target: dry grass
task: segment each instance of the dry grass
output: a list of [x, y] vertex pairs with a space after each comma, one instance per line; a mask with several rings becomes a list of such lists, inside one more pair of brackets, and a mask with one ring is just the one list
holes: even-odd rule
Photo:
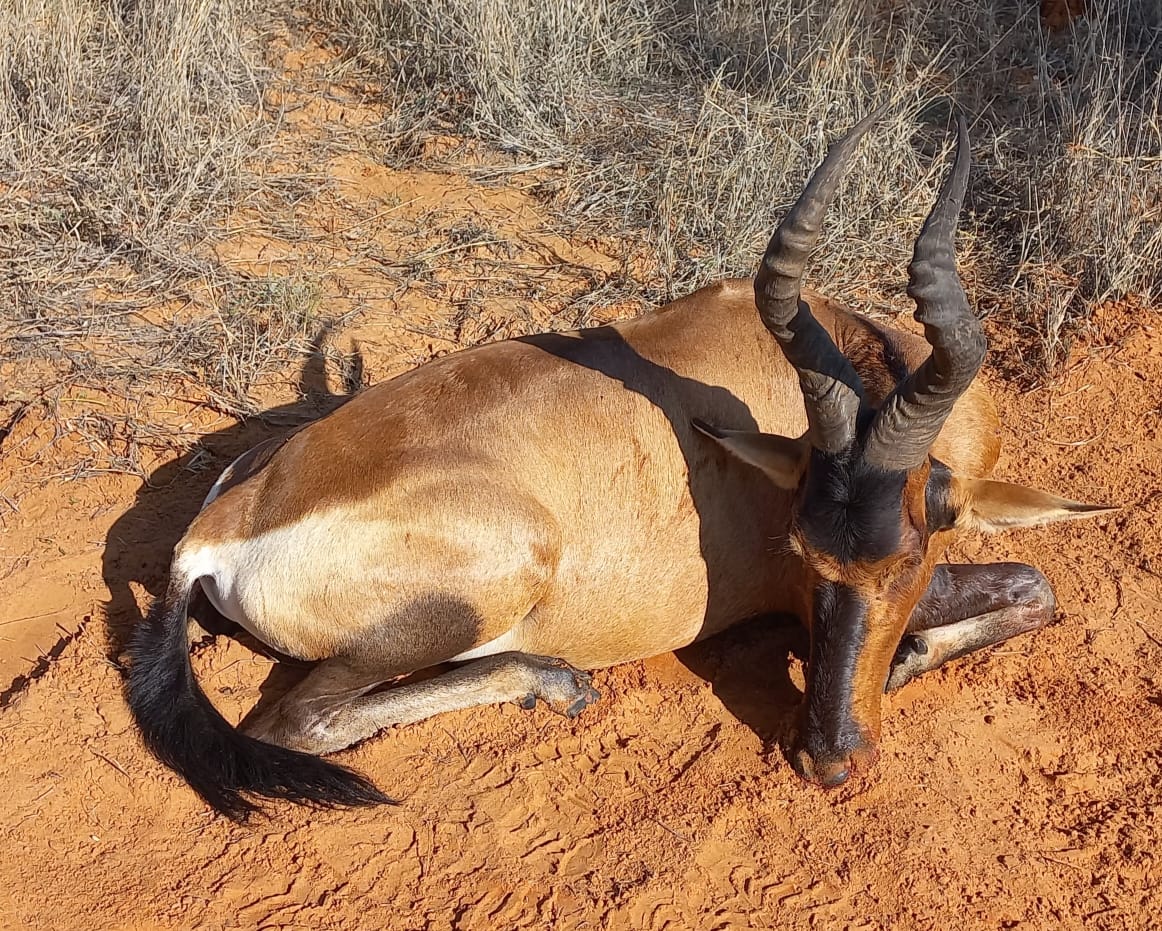
[[260, 75], [242, 39], [251, 0], [8, 0], [0, 19], [0, 251], [8, 267], [4, 296], [28, 306], [85, 312], [85, 294], [96, 272], [115, 289], [129, 268], [141, 286], [173, 272], [174, 252], [208, 216], [219, 215], [237, 194], [242, 166], [253, 145]]
[[[338, 70], [378, 83], [388, 106], [382, 125], [349, 130], [334, 146], [372, 145], [396, 162], [415, 162], [432, 133], [467, 134], [501, 154], [486, 167], [458, 165], [483, 180], [526, 175], [566, 233], [622, 238], [631, 274], [594, 279], [589, 294], [572, 298], [561, 322], [584, 322], [597, 302], [627, 297], [663, 300], [723, 274], [748, 274], [771, 228], [835, 134], [879, 101], [898, 105], [861, 153], [810, 274], [830, 291], [869, 309], [905, 308], [903, 272], [914, 235], [938, 184], [952, 98], [971, 115], [977, 170], [960, 248], [964, 273], [981, 312], [1000, 312], [1033, 335], [1042, 364], [1058, 360], [1070, 322], [1109, 295], [1162, 295], [1162, 10], [1154, 0], [1091, 0], [1089, 14], [1055, 37], [1041, 29], [1033, 0], [879, 2], [612, 0], [313, 0], [312, 15], [353, 54]], [[117, 378], [124, 387], [174, 375], [201, 383], [221, 409], [246, 415], [254, 383], [336, 323], [321, 308], [317, 281], [291, 276], [252, 277], [224, 269], [211, 247], [242, 200], [261, 194], [290, 204], [301, 191], [273, 189], [251, 169], [265, 158], [277, 116], [262, 101], [270, 76], [261, 63], [269, 32], [291, 9], [241, 0], [8, 0], [0, 18], [0, 359], [32, 355], [55, 360], [75, 382]]]
[[813, 275], [832, 291], [872, 303], [899, 302], [911, 240], [938, 181], [932, 159], [944, 139], [950, 96], [970, 113], [978, 168], [960, 255], [979, 308], [1002, 311], [1041, 335], [1043, 363], [1059, 358], [1063, 326], [1101, 300], [1130, 292], [1149, 299], [1162, 292], [1162, 7], [1154, 0], [1090, 0], [1088, 14], [1059, 36], [1046, 34], [1032, 0], [953, 0], [947, 3], [780, 0], [758, 4], [735, 0], [691, 4], [669, 0], [583, 0], [559, 5], [532, 0], [318, 0], [318, 10], [367, 62], [393, 78], [403, 102], [390, 129], [400, 155], [414, 153], [417, 133], [448, 128], [478, 136], [531, 164], [563, 166], [573, 222], [602, 230], [625, 229], [654, 246], [658, 275], [651, 283], [655, 297], [667, 297], [724, 274], [748, 274], [772, 224], [824, 150], [828, 138], [880, 101], [897, 101], [897, 114], [873, 139], [842, 196]]
[[[154, 349], [153, 361], [162, 366], [185, 337], [180, 331], [158, 340], [170, 327], [137, 326], [141, 309], [196, 287], [213, 289], [235, 304], [247, 283], [228, 276], [198, 246], [206, 228], [230, 212], [246, 182], [245, 164], [260, 141], [257, 104], [264, 76], [246, 39], [253, 0], [8, 0], [0, 18], [0, 260], [6, 270], [0, 283], [0, 302], [12, 310], [0, 323], [6, 353], [55, 356], [74, 374], [105, 341], [121, 350], [92, 362], [95, 378], [126, 368]], [[245, 396], [231, 394], [232, 403], [245, 407]]]

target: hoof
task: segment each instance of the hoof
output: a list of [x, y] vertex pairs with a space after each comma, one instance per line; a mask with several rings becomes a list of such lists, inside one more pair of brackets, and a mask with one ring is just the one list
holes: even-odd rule
[[528, 708], [533, 706], [527, 703], [530, 698], [542, 700], [551, 710], [568, 718], [575, 718], [589, 705], [598, 700], [599, 694], [592, 688], [590, 675], [571, 666], [562, 660], [553, 658], [537, 658], [532, 661], [534, 679], [530, 696], [521, 701], [522, 707]]
[[886, 693], [897, 689], [929, 669], [931, 661], [929, 655], [929, 646], [922, 636], [914, 635], [906, 635], [902, 639], [896, 651], [884, 689]]
[[600, 694], [594, 689], [590, 687], [586, 689], [585, 693], [569, 706], [565, 711], [565, 716], [569, 718], [576, 718], [585, 708], [599, 700]]

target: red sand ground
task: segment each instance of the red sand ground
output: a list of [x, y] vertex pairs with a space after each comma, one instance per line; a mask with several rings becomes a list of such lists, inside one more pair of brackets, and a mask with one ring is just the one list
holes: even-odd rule
[[[574, 722], [510, 706], [452, 714], [383, 735], [340, 757], [403, 801], [397, 809], [323, 813], [282, 806], [247, 828], [213, 817], [186, 787], [145, 753], [127, 716], [120, 673], [109, 657], [165, 576], [169, 551], [221, 466], [279, 426], [239, 426], [187, 392], [183, 401], [64, 391], [53, 423], [31, 412], [0, 447], [0, 490], [20, 506], [0, 523], [0, 689], [8, 685], [0, 721], [0, 928], [582, 929], [1160, 928], [1158, 852], [1162, 795], [1162, 553], [1156, 528], [1162, 503], [1162, 343], [1150, 313], [1123, 305], [1104, 308], [1081, 332], [1062, 376], [1025, 394], [997, 380], [1007, 444], [997, 474], [1084, 500], [1124, 504], [1114, 518], [965, 541], [953, 556], [964, 561], [1024, 560], [1043, 569], [1057, 589], [1062, 616], [1052, 628], [923, 678], [886, 700], [882, 756], [872, 776], [828, 794], [803, 786], [771, 744], [789, 725], [803, 670], [788, 658], [789, 634], [755, 623], [707, 644], [595, 676], [604, 699]], [[455, 345], [548, 323], [544, 306], [498, 307], [449, 329], [452, 310], [349, 254], [343, 219], [320, 260], [270, 236], [239, 233], [222, 251], [237, 263], [298, 263], [320, 279], [329, 305], [365, 307], [356, 332], [377, 380]], [[535, 203], [523, 193], [438, 174], [390, 172], [352, 154], [329, 164], [340, 206], [373, 218], [389, 194], [401, 209], [451, 222], [458, 216], [504, 227], [522, 260], [554, 269], [546, 290], [574, 290], [582, 276], [569, 269], [616, 266], [591, 246], [575, 246], [541, 231]], [[49, 478], [94, 450], [68, 425], [93, 404], [163, 426], [178, 437], [201, 436], [209, 455], [146, 451], [153, 487], [116, 473], [69, 482]], [[231, 640], [220, 639], [197, 653], [194, 663], [206, 691], [234, 721], [254, 704], [272, 664]], [[268, 392], [279, 425], [319, 413], [281, 384]], [[30, 370], [0, 366], [0, 379], [39, 385]], [[367, 219], [358, 236], [397, 234]], [[441, 285], [455, 292], [455, 271], [440, 271]], [[318, 204], [306, 203], [303, 216], [327, 217]]]

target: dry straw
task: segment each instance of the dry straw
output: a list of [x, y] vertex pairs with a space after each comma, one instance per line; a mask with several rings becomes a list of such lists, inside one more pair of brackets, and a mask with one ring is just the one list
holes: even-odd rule
[[[912, 239], [935, 192], [953, 98], [970, 114], [977, 169], [960, 245], [964, 274], [980, 312], [1001, 312], [1036, 335], [1040, 361], [1053, 365], [1071, 321], [1111, 295], [1162, 295], [1162, 6], [1154, 0], [1089, 0], [1086, 15], [1058, 34], [1044, 30], [1033, 2], [946, 0], [903, 4], [804, 0], [681, 0], [314, 0], [309, 12], [391, 102], [382, 125], [361, 130], [360, 138], [399, 162], [415, 161], [426, 133], [452, 131], [482, 140], [508, 157], [499, 175], [557, 173], [545, 194], [562, 232], [618, 237], [647, 254], [636, 277], [598, 283], [561, 321], [583, 320], [595, 301], [631, 295], [660, 301], [723, 274], [749, 274], [770, 229], [834, 136], [879, 101], [899, 106], [863, 148], [809, 276], [829, 291], [873, 310], [904, 309], [903, 284]], [[317, 284], [294, 276], [254, 281], [222, 269], [206, 244], [244, 197], [254, 193], [272, 122], [262, 112], [264, 33], [293, 10], [247, 0], [6, 0], [0, 20], [0, 353], [55, 358], [88, 377], [144, 378], [158, 371], [196, 374], [227, 410], [246, 413], [252, 381], [281, 358], [303, 350], [320, 322]], [[188, 304], [194, 296], [216, 313], [170, 326], [140, 315], [166, 299]], [[93, 337], [114, 349], [113, 357], [90, 358]]]

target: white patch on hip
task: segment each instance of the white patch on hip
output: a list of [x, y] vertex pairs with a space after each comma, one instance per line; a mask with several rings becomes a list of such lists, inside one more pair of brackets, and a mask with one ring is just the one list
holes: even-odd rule
[[307, 644], [316, 642], [321, 632], [324, 637], [340, 637], [340, 631], [357, 630], [374, 622], [395, 581], [374, 547], [376, 527], [337, 510], [329, 510], [250, 538], [189, 545], [176, 557], [175, 566], [184, 578], [199, 581], [215, 609], [270, 646], [294, 656], [301, 656]]

